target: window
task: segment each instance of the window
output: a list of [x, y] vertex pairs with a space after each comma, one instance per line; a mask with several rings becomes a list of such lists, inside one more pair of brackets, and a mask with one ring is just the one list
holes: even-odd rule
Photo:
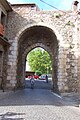
[[6, 17], [4, 13], [2, 11], [1, 13], [1, 24], [4, 25], [5, 25], [5, 21]]

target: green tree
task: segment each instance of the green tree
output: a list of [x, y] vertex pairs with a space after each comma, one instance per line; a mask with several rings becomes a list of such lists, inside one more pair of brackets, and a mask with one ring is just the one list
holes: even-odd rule
[[37, 73], [36, 71], [38, 71], [42, 73], [43, 75], [45, 73], [46, 74], [51, 72], [51, 68], [52, 64], [50, 56], [48, 53], [47, 51], [46, 53], [46, 51], [39, 48], [35, 48], [37, 49], [32, 50], [28, 55], [27, 59], [30, 66], [30, 68], [31, 70], [36, 72]]

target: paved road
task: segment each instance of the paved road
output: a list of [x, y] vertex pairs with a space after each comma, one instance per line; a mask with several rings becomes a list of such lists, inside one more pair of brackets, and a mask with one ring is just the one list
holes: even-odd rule
[[61, 97], [57, 96], [52, 92], [51, 91], [50, 89], [43, 89], [37, 88], [36, 90], [36, 88], [32, 90], [32, 89], [27, 88], [23, 90], [19, 90], [14, 93], [14, 92], [6, 97], [7, 98], [0, 99], [0, 120], [80, 120], [80, 109], [76, 107], [70, 106], [69, 106], [63, 101]]
[[[35, 83], [34, 88], [37, 89], [48, 89], [48, 90], [52, 89], [52, 81], [50, 79], [47, 84], [46, 81], [46, 80], [35, 80]], [[25, 84], [26, 88], [31, 88], [30, 80], [25, 80]]]

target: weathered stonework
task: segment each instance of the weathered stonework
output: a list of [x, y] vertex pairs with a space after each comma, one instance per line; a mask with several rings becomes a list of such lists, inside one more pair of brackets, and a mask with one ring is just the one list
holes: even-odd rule
[[72, 17], [74, 16], [72, 12], [70, 11], [65, 12], [57, 11], [46, 11], [36, 10], [36, 7], [32, 8], [31, 6], [23, 5], [14, 5], [13, 7], [12, 5], [13, 11], [8, 13], [8, 21], [6, 31], [7, 29], [6, 34], [11, 44], [11, 46], [9, 50], [8, 59], [7, 79], [6, 87], [9, 88], [9, 87], [13, 88], [14, 86], [19, 87], [24, 87], [25, 67], [25, 62], [27, 54], [34, 48], [39, 47], [41, 47], [48, 51], [52, 58], [53, 66], [52, 64], [53, 71], [52, 69], [53, 77], [53, 90], [56, 91], [58, 90], [62, 92], [68, 91], [66, 92], [75, 91], [79, 91], [80, 89], [80, 63], [79, 65], [80, 57], [80, 46], [79, 41], [80, 37], [79, 35], [80, 31], [79, 27], [80, 25], [79, 20], [80, 22], [80, 18], [78, 15], [78, 25], [76, 29], [76, 22], [74, 18]]
[[[6, 84], [7, 70], [7, 63], [8, 51], [8, 47], [9, 46], [5, 45], [0, 44], [0, 89], [5, 89], [6, 88]], [[1, 38], [0, 37], [0, 39], [1, 39]]]
[[4, 50], [2, 45], [0, 45], [0, 87], [1, 89], [2, 78], [2, 74], [3, 62], [3, 52]]

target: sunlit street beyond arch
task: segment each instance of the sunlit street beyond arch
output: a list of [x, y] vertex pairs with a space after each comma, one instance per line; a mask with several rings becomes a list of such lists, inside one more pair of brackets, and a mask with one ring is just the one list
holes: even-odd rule
[[[52, 88], [52, 84], [53, 86], [52, 80], [48, 80], [48, 84], [46, 81], [46, 80], [35, 79], [34, 89], [44, 89], [51, 90]], [[27, 88], [31, 88], [31, 84], [29, 79], [28, 79], [26, 80], [25, 81], [25, 87]]]
[[[34, 80], [34, 84], [35, 82], [34, 87], [36, 89], [45, 89], [52, 90], [53, 88], [52, 72], [52, 61], [51, 57], [48, 52], [44, 49], [40, 47], [37, 47], [35, 48], [30, 51], [26, 57], [26, 61], [25, 72], [26, 76], [25, 74], [25, 88], [31, 88], [31, 79], [33, 76]], [[47, 80], [46, 78], [47, 75]]]

